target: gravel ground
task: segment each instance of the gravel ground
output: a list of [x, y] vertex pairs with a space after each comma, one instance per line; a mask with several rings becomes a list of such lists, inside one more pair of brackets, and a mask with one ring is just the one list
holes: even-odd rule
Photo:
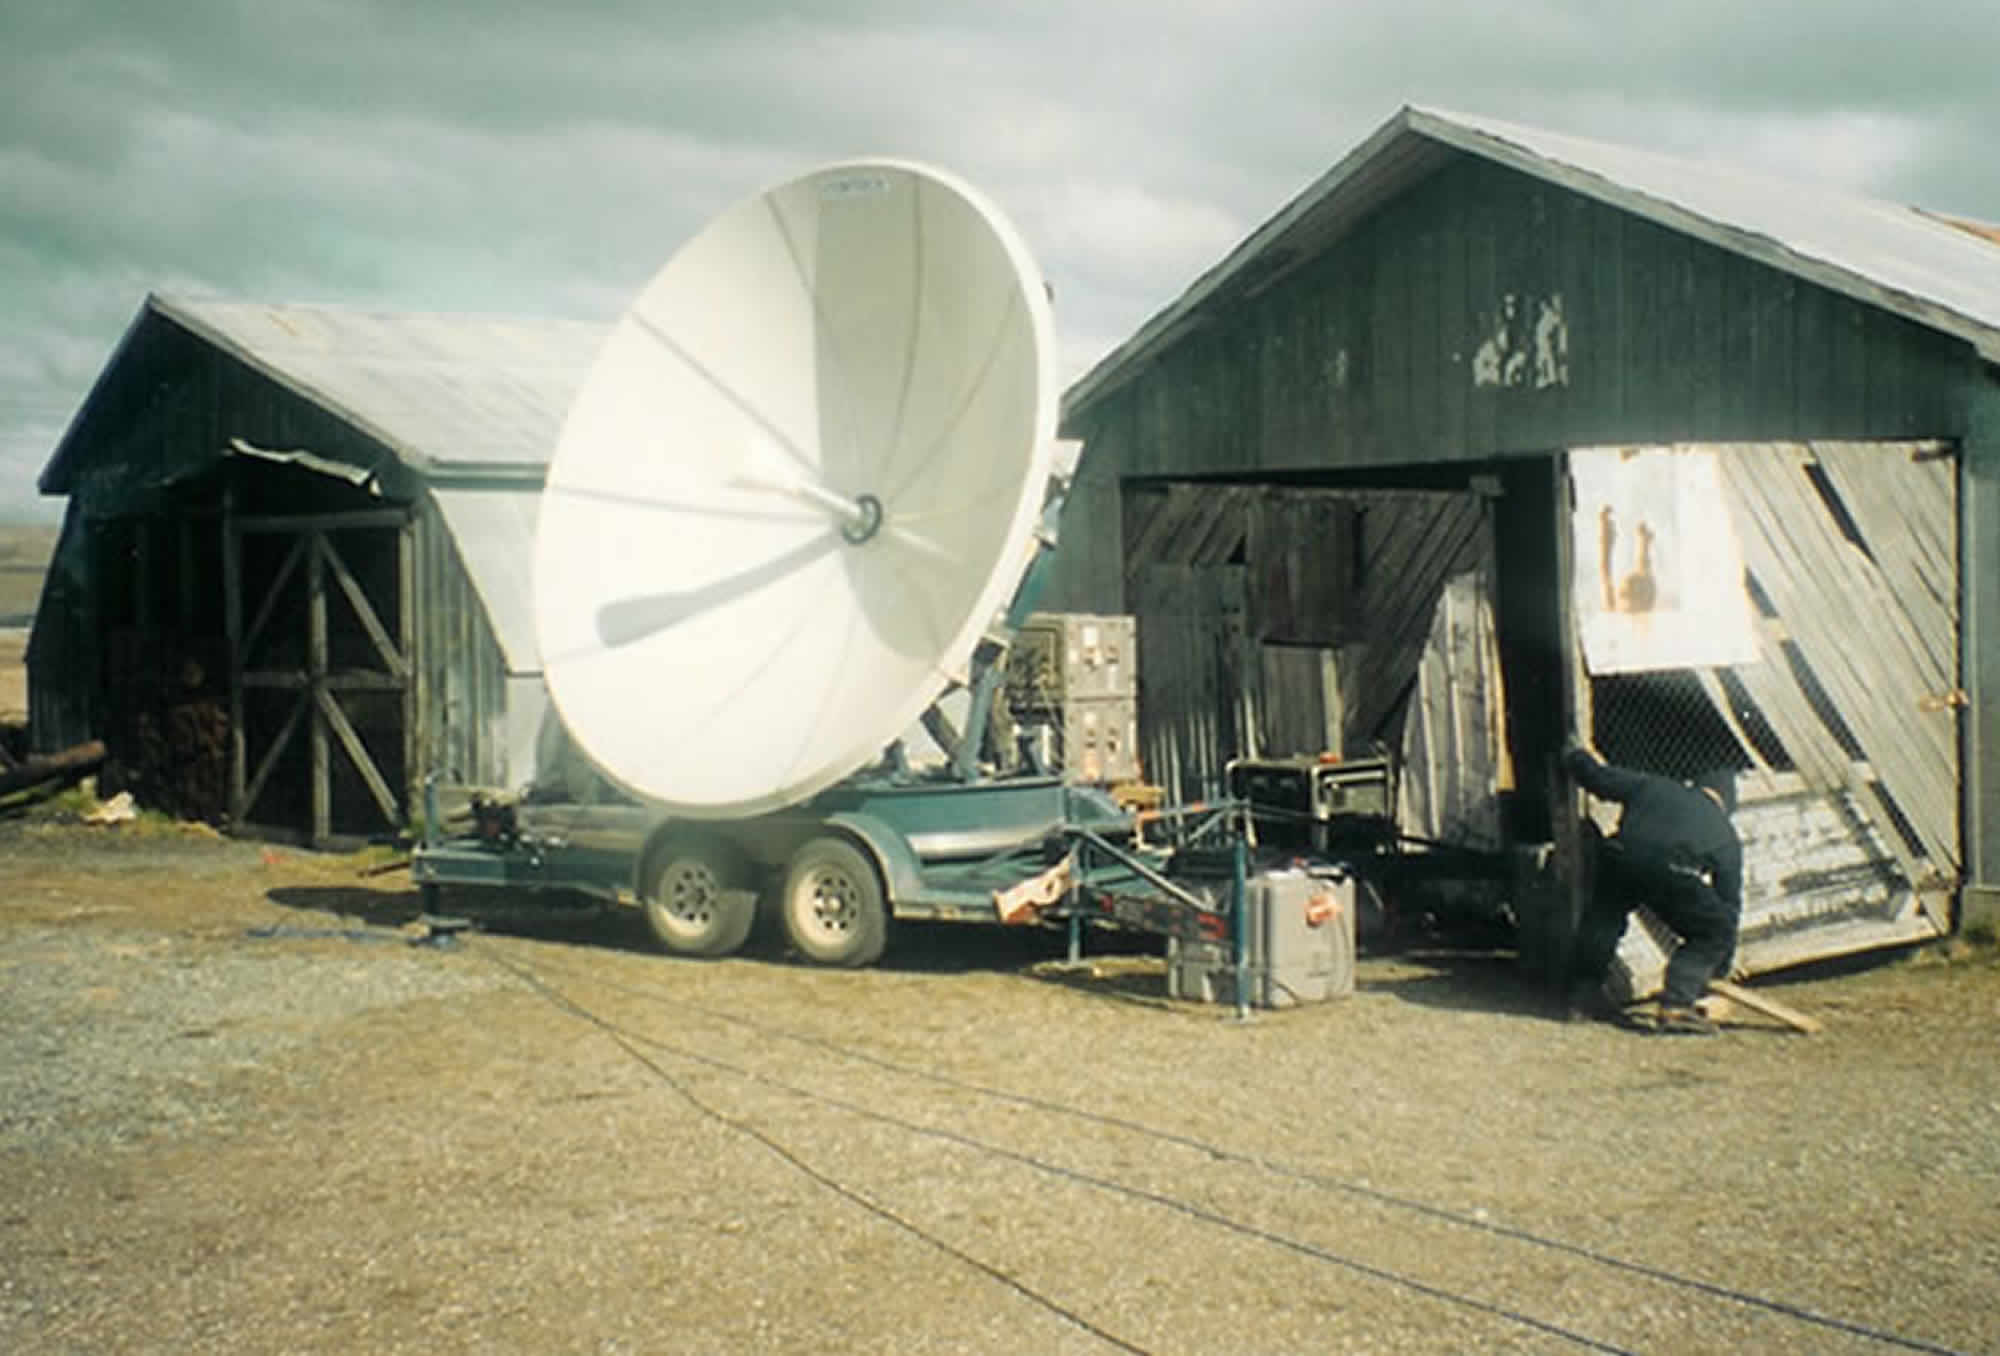
[[1501, 956], [1435, 950], [1366, 959], [1354, 998], [1238, 1023], [1229, 1012], [1167, 1003], [1154, 957], [1111, 955], [1092, 973], [1061, 972], [1048, 940], [990, 930], [907, 929], [878, 970], [828, 973], [761, 955], [700, 965], [650, 955], [626, 912], [480, 908], [484, 931], [453, 950], [411, 946], [398, 930], [417, 910], [399, 876], [364, 882], [353, 863], [206, 839], [0, 823], [0, 1349], [10, 1351], [1377, 1351], [2000, 1350], [2000, 961], [1965, 947], [1789, 984], [1782, 996], [1828, 1023], [1818, 1038], [1745, 1027], [1705, 1042], [1550, 1022]]

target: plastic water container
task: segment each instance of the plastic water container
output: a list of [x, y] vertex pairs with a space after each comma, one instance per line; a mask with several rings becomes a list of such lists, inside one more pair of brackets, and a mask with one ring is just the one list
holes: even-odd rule
[[[1254, 874], [1247, 883], [1247, 960], [1249, 1004], [1261, 1008], [1281, 1008], [1340, 997], [1353, 993], [1356, 946], [1356, 895], [1354, 878], [1337, 869], [1300, 867]], [[1228, 942], [1192, 942], [1175, 939], [1170, 942], [1167, 975], [1169, 996], [1179, 999], [1221, 1003], [1236, 1003], [1236, 971]]]

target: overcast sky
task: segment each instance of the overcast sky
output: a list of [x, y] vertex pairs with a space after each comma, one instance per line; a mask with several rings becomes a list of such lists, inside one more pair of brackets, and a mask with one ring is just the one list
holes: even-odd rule
[[1811, 3], [1670, 0], [1630, 7], [1593, 0], [1515, 0], [1506, 6], [1421, 0], [1098, 0], [965, 4], [886, 0], [568, 0], [0, 0], [0, 518], [53, 518], [61, 504], [36, 496], [32, 481], [149, 289], [260, 300], [554, 315], [607, 320], [687, 235], [740, 196], [835, 158], [880, 153], [930, 160], [979, 184], [1020, 226], [1054, 287], [1066, 382], [1177, 295], [1194, 277], [1407, 102], [1759, 167], [2000, 222], [2000, 80], [1993, 0], [1815, 0]]

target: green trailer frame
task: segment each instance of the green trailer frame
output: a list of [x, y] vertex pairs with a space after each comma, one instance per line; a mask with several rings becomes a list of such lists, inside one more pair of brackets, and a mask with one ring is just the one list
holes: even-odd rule
[[739, 949], [759, 916], [776, 922], [806, 959], [831, 965], [865, 965], [880, 957], [892, 919], [1068, 927], [1072, 958], [1080, 957], [1085, 931], [1095, 926], [1207, 941], [1236, 940], [1247, 860], [1242, 807], [1235, 802], [1133, 814], [1102, 791], [1048, 776], [970, 782], [851, 781], [793, 809], [744, 820], [678, 820], [645, 806], [473, 802], [473, 833], [443, 835], [436, 784], [426, 787], [426, 832], [411, 861], [428, 913], [440, 915], [445, 887], [574, 892], [640, 905], [664, 951], [687, 956], [721, 956]]

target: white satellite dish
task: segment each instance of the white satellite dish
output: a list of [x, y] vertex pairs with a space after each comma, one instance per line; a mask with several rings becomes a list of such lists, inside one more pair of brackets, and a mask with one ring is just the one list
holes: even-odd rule
[[1048, 479], [1055, 423], [1052, 328], [1043, 284], [1021, 239], [982, 195], [953, 177], [912, 163], [867, 160], [823, 168], [733, 207], [675, 254], [618, 322], [569, 410], [542, 497], [534, 570], [537, 631], [548, 689], [571, 736], [612, 781], [685, 817], [747, 816], [798, 803], [870, 763], [965, 671], [974, 648], [1028, 566]]

